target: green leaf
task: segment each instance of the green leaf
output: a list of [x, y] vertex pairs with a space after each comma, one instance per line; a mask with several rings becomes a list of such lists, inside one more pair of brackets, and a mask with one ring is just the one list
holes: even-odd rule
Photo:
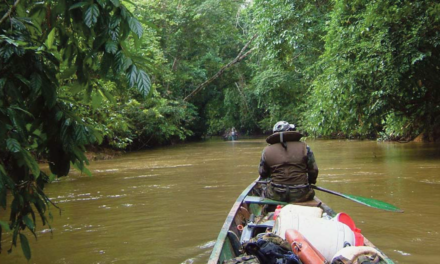
[[80, 8], [84, 6], [88, 5], [88, 2], [80, 2], [78, 3], [77, 3], [73, 5], [68, 9], [70, 10], [74, 10], [72, 9]]
[[10, 230], [8, 223], [4, 221], [0, 221], [0, 226], [7, 231], [11, 231]]
[[97, 0], [98, 4], [102, 6], [104, 8], [105, 8], [107, 1], [108, 0]]
[[97, 21], [97, 19], [100, 13], [98, 6], [96, 4], [92, 4], [86, 11], [84, 14], [84, 22], [90, 29]]
[[35, 228], [33, 221], [26, 215], [24, 217], [23, 215], [23, 220], [26, 225], [30, 230], [34, 230]]
[[135, 33], [132, 32], [132, 35], [135, 49], [140, 49], [141, 45], [141, 40], [137, 37]]
[[[18, 234], [19, 228], [16, 224], [13, 229], [12, 242], [12, 243], [15, 247], [17, 243], [17, 241]], [[16, 208], [15, 210], [17, 210]]]
[[72, 164], [74, 168], [75, 168], [82, 173], [84, 173], [90, 177], [93, 175], [91, 174], [90, 170], [88, 170], [84, 164], [78, 161], [74, 163], [72, 163]]
[[114, 41], [107, 41], [105, 45], [105, 49], [107, 53], [115, 54], [118, 50], [118, 47], [116, 42]]
[[126, 68], [127, 62], [126, 62], [127, 60], [123, 52], [122, 51], [118, 51], [115, 56], [114, 59], [114, 69], [116, 73], [120, 73], [120, 72], [125, 70]]
[[101, 106], [102, 102], [102, 97], [100, 93], [96, 92], [94, 92], [92, 96], [92, 106], [93, 110], [95, 110], [99, 107]]
[[48, 36], [45, 42], [46, 47], [50, 50], [50, 48], [51, 50], [55, 39], [56, 28], [53, 28], [48, 35]]
[[126, 20], [128, 20], [129, 16], [130, 18], [130, 14], [129, 11], [124, 7], [126, 6], [120, 6], [120, 12], [122, 17]]
[[54, 174], [52, 172], [49, 176], [49, 181], [52, 182], [58, 177]]
[[26, 164], [31, 170], [34, 175], [35, 178], [38, 178], [40, 174], [40, 169], [38, 164], [36, 161], [30, 154], [27, 150], [23, 149], [20, 150], [20, 151]]
[[59, 77], [61, 80], [69, 78], [75, 74], [77, 70], [77, 68], [75, 65], [71, 67], [67, 69], [66, 69], [61, 73], [60, 73]]
[[64, 115], [62, 111], [58, 111], [55, 116], [55, 120], [58, 121], [60, 121], [63, 116]]
[[79, 82], [75, 82], [69, 85], [69, 94], [70, 92], [73, 96], [74, 95], [86, 89], [85, 88], [82, 84], [79, 83]]
[[40, 89], [42, 85], [42, 81], [41, 77], [38, 73], [34, 72], [31, 76], [31, 80], [30, 85], [32, 89], [36, 92], [38, 92]]
[[128, 80], [129, 86], [130, 88], [136, 85], [138, 76], [138, 71], [137, 67], [134, 64], [129, 68], [128, 73]]
[[132, 17], [131, 16], [128, 20], [129, 26], [131, 31], [135, 33], [138, 37], [139, 39], [141, 38], [143, 33], [143, 29], [141, 24], [136, 18]]
[[124, 0], [124, 4], [127, 3], [128, 3], [136, 7], [137, 7], [137, 4], [133, 2], [128, 0]]
[[14, 48], [10, 45], [7, 45], [5, 46], [4, 47], [0, 49], [0, 57], [4, 58], [6, 62], [15, 52]]
[[116, 100], [111, 93], [101, 86], [97, 86], [99, 87], [99, 91], [103, 97], [104, 97], [109, 101], [114, 104], [116, 104]]
[[138, 71], [137, 84], [138, 90], [144, 95], [142, 96], [146, 96], [149, 94], [151, 86], [151, 82], [149, 77], [145, 71], [141, 70]]
[[24, 84], [29, 87], [30, 85], [30, 81], [28, 80], [20, 74], [15, 74], [15, 77], [18, 79]]
[[27, 240], [26, 236], [20, 233], [20, 241], [22, 249], [23, 252], [27, 260], [30, 260], [31, 256], [31, 251], [28, 239]]
[[119, 7], [120, 5], [120, 1], [118, 0], [110, 0], [113, 4], [115, 7]]
[[15, 105], [12, 105], [8, 108], [23, 112], [24, 113], [31, 117], [34, 117], [31, 113]]
[[6, 141], [6, 143], [8, 150], [14, 153], [16, 153], [20, 152], [21, 148], [20, 144], [17, 140], [12, 138], [8, 138]]
[[11, 18], [10, 21], [11, 24], [13, 28], [15, 28], [17, 30], [21, 31], [26, 29], [25, 25], [22, 22], [15, 18]]
[[109, 27], [112, 29], [118, 28], [119, 27], [121, 22], [121, 18], [118, 16], [115, 16], [111, 17], [109, 24]]

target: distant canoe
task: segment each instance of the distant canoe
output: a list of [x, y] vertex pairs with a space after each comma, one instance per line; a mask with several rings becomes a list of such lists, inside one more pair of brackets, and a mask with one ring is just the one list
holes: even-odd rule
[[[254, 181], [242, 192], [232, 207], [221, 229], [209, 259], [208, 264], [221, 264], [228, 260], [238, 257], [245, 256], [242, 244], [258, 234], [268, 232], [268, 230], [275, 230], [274, 225], [279, 224], [280, 220], [277, 222], [267, 216], [274, 213], [269, 211], [266, 216], [263, 212], [263, 206], [275, 207], [278, 205], [285, 206], [287, 203], [266, 199], [260, 198], [261, 187], [265, 185], [258, 181]], [[315, 216], [314, 221], [335, 225], [335, 218], [339, 215], [315, 196], [315, 200], [303, 203], [297, 203], [295, 208], [301, 208], [306, 211], [310, 209], [312, 211], [317, 209], [323, 214], [319, 216]], [[360, 233], [356, 233], [357, 244], [361, 237], [362, 244], [356, 245], [349, 245], [348, 250], [345, 243], [342, 252], [352, 249], [358, 252], [365, 249], [376, 252], [380, 259], [379, 263], [395, 263]], [[348, 230], [352, 228], [347, 225], [339, 222], [338, 224]], [[293, 234], [291, 229], [286, 232], [286, 240], [288, 235]], [[328, 256], [326, 263], [330, 263]], [[335, 245], [329, 245], [330, 248]], [[348, 255], [357, 255], [349, 253]], [[299, 218], [304, 216], [297, 216]], [[308, 225], [302, 225], [303, 227]]]
[[238, 135], [237, 133], [233, 134], [234, 133], [230, 133], [227, 135], [223, 136], [223, 139], [226, 140], [233, 141], [238, 140]]

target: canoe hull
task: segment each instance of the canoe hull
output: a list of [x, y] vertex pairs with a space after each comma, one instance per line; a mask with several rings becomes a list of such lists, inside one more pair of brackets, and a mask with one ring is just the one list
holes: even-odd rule
[[[241, 242], [245, 239], [241, 236], [249, 235], [244, 231], [251, 229], [246, 226], [252, 216], [261, 216], [265, 205], [268, 206], [276, 207], [276, 205], [286, 205], [287, 203], [266, 199], [260, 198], [260, 190], [266, 184], [262, 184], [256, 180], [249, 185], [239, 196], [232, 207], [222, 227], [208, 261], [209, 264], [221, 264], [223, 261], [237, 257], [244, 252], [241, 251]], [[320, 207], [327, 215], [333, 217], [337, 214], [333, 210], [316, 197], [314, 200], [300, 205], [316, 206]], [[365, 246], [370, 246], [382, 253], [387, 263], [394, 263], [387, 256], [371, 243], [368, 239], [364, 238], [364, 242]], [[264, 232], [264, 226], [260, 226], [257, 228], [263, 228], [259, 231]]]

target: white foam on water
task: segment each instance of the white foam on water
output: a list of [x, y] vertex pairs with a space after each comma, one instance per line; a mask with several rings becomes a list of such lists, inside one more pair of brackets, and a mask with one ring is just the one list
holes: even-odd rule
[[412, 254], [403, 251], [397, 250], [393, 250], [396, 252], [404, 256], [409, 256]]

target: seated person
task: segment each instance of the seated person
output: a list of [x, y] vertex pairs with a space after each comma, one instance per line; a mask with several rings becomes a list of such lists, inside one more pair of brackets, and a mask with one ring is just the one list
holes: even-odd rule
[[289, 123], [284, 121], [281, 121], [276, 123], [273, 129], [273, 134], [265, 140], [270, 144], [263, 151], [260, 163], [259, 170], [260, 177], [263, 179], [269, 178], [271, 180], [265, 191], [265, 196], [270, 199], [291, 203], [294, 202], [305, 202], [313, 199], [315, 194], [313, 189], [308, 184], [315, 184], [318, 174], [318, 168], [313, 153], [310, 148], [306, 143], [299, 141], [302, 136], [296, 129], [295, 125]]

